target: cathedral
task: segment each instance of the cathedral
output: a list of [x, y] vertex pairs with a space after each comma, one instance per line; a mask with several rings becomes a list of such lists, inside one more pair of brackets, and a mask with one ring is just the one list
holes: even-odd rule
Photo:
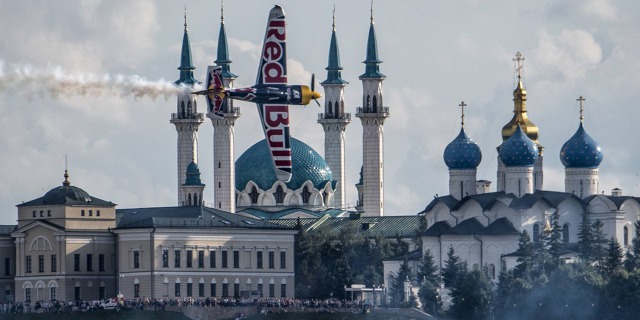
[[[305, 228], [356, 226], [364, 234], [404, 238], [415, 249], [410, 258], [415, 267], [423, 252], [430, 251], [438, 265], [442, 265], [450, 248], [473, 268], [485, 268], [495, 282], [500, 265], [514, 266], [519, 234], [525, 230], [538, 242], [552, 215], [558, 214], [564, 243], [577, 243], [579, 225], [583, 219], [602, 221], [606, 235], [617, 239], [625, 250], [630, 244], [635, 223], [640, 217], [640, 198], [622, 195], [622, 191], [614, 188], [609, 195], [599, 188], [598, 167], [603, 159], [603, 151], [583, 125], [582, 113], [576, 121], [576, 131], [557, 152], [565, 168], [565, 191], [544, 190], [543, 150], [538, 129], [527, 116], [527, 93], [523, 83], [523, 56], [516, 53], [517, 86], [513, 93], [513, 117], [502, 129], [496, 157], [498, 161], [495, 192], [488, 180], [478, 180], [476, 170], [482, 159], [482, 151], [465, 131], [463, 101], [460, 132], [443, 151], [443, 159], [449, 171], [448, 195], [434, 197], [418, 215], [384, 216], [384, 123], [391, 111], [383, 103], [383, 81], [372, 13], [370, 20], [363, 74], [359, 78], [362, 84], [362, 103], [354, 110], [363, 127], [361, 179], [353, 186], [345, 185], [345, 131], [353, 119], [343, 99], [347, 82], [342, 78], [335, 19], [331, 33], [326, 79], [321, 82], [324, 91], [324, 112], [318, 115], [318, 123], [324, 132], [323, 156], [299, 139], [291, 139], [293, 178], [285, 183], [275, 177], [266, 140], [259, 141], [240, 154], [236, 154], [234, 126], [241, 113], [229, 98], [220, 116], [199, 112], [197, 98], [187, 90], [178, 93], [175, 111], [169, 117], [177, 132], [176, 207], [118, 209], [115, 203], [95, 197], [71, 183], [69, 173], [65, 170], [63, 183], [42, 196], [18, 205], [17, 225], [0, 226], [0, 287], [5, 289], [0, 301], [79, 300], [102, 299], [116, 296], [170, 298], [221, 296], [248, 297], [294, 297], [295, 274], [294, 269], [296, 222], [303, 219]], [[206, 122], [208, 117], [214, 129], [213, 140], [213, 177], [209, 186], [202, 183], [198, 160], [198, 127]], [[186, 13], [177, 86], [192, 88], [200, 83], [194, 76]], [[237, 76], [232, 73], [223, 15], [220, 24], [215, 65], [221, 67], [225, 87], [232, 87]], [[393, 260], [384, 263], [384, 285], [388, 287], [394, 280], [401, 261]], [[346, 189], [355, 187], [358, 195], [355, 211], [347, 209]], [[203, 199], [205, 187], [213, 188], [214, 199]], [[578, 258], [576, 254], [567, 251], [565, 261]], [[414, 242], [418, 228], [425, 230], [418, 235], [421, 241]], [[579, 97], [581, 111], [586, 99]]]

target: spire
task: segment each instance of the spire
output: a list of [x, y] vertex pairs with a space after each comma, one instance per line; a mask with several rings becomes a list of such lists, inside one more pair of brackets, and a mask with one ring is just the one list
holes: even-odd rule
[[68, 170], [66, 169], [65, 168], [64, 176], [65, 180], [63, 182], [63, 186], [67, 187], [70, 186], [70, 182], [68, 178], [69, 178]]
[[190, 43], [188, 35], [187, 20], [187, 15], [186, 6], [185, 4], [184, 21], [184, 32], [181, 53], [181, 64], [178, 68], [180, 71], [180, 79], [174, 82], [174, 84], [179, 85], [190, 85], [199, 84], [200, 82], [195, 79], [193, 75], [193, 71], [195, 68], [192, 64], [191, 52]]
[[230, 63], [232, 62], [229, 57], [226, 32], [224, 21], [224, 14], [223, 1], [221, 1], [221, 18], [220, 29], [218, 38], [217, 55], [216, 60], [213, 62], [217, 65], [222, 67], [222, 77], [226, 79], [236, 79], [237, 75], [233, 74], [230, 70]]
[[463, 101], [460, 101], [462, 102], [458, 105], [461, 107], [461, 125], [463, 129], [464, 127], [464, 115], [465, 117], [464, 111], [464, 107], [468, 105]]
[[583, 121], [583, 116], [584, 106], [583, 104], [586, 99], [582, 96], [578, 96], [580, 97], [576, 100], [579, 101], [580, 107], [580, 122], [582, 125]]
[[378, 59], [377, 44], [375, 33], [374, 25], [373, 6], [373, 2], [372, 0], [371, 7], [370, 25], [367, 45], [367, 49], [366, 60], [362, 63], [365, 63], [366, 67], [365, 73], [360, 76], [359, 79], [368, 78], [374, 78], [383, 79], [387, 77], [379, 71], [379, 64], [383, 62]]
[[341, 70], [343, 69], [340, 65], [340, 59], [336, 33], [335, 14], [335, 7], [334, 5], [333, 16], [332, 29], [332, 33], [329, 52], [328, 65], [325, 69], [327, 70], [327, 79], [320, 84], [347, 84], [347, 82], [341, 78]]
[[517, 75], [517, 83], [516, 88], [513, 93], [514, 109], [514, 113], [513, 117], [502, 129], [502, 137], [504, 142], [511, 137], [516, 130], [516, 126], [519, 125], [526, 135], [535, 142], [540, 152], [542, 152], [543, 148], [538, 141], [539, 130], [537, 126], [531, 122], [528, 118], [526, 105], [527, 93], [523, 84], [524, 72], [523, 63], [525, 59], [523, 55], [518, 51], [513, 59], [514, 63], [515, 72]]

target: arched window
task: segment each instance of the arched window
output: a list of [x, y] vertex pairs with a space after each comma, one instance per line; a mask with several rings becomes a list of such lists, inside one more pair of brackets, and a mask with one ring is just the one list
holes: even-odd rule
[[365, 112], [370, 112], [371, 106], [371, 97], [369, 96], [366, 97]]
[[564, 243], [568, 243], [569, 241], [569, 228], [568, 224], [564, 224], [562, 228], [562, 238]]
[[628, 226], [624, 226], [623, 231], [623, 242], [624, 246], [628, 246], [629, 242], [629, 231]]
[[198, 204], [198, 195], [196, 194], [195, 193], [193, 197], [194, 199], [194, 206], [198, 206], [199, 202]]
[[376, 113], [378, 112], [377, 105], [377, 97], [375, 96], [373, 96], [372, 105], [372, 112]]
[[181, 118], [185, 118], [186, 116], [185, 112], [185, 108], [184, 101], [181, 101]]
[[333, 102], [329, 101], [328, 106], [328, 116], [332, 116], [332, 103]]
[[187, 108], [187, 113], [190, 118], [192, 114], [192, 105], [191, 101], [188, 101]]
[[303, 189], [302, 194], [302, 199], [304, 204], [308, 204], [311, 193], [309, 191], [307, 186], [306, 185]]
[[334, 114], [336, 118], [340, 118], [339, 117], [341, 113], [339, 109], [339, 102], [336, 102], [334, 106], [335, 110], [334, 108]]
[[192, 204], [191, 194], [189, 192], [188, 197], [188, 206], [191, 206]]
[[276, 200], [276, 204], [281, 204], [284, 202], [284, 198], [285, 196], [283, 188], [279, 185], [276, 189], [276, 191], [274, 194]]
[[537, 223], [533, 225], [533, 230], [532, 234], [533, 238], [533, 242], [536, 243], [540, 241], [539, 237], [540, 235], [540, 228], [538, 224]]
[[254, 185], [249, 195], [251, 199], [251, 203], [253, 204], [257, 204], [259, 193], [258, 195], [257, 189]]

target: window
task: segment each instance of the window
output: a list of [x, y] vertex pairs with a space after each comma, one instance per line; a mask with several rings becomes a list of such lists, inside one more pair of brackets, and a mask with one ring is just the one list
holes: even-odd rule
[[271, 269], [275, 268], [275, 257], [274, 259], [275, 253], [273, 251], [269, 251], [268, 256], [269, 261], [267, 262], [269, 263], [268, 267]]
[[105, 255], [103, 254], [99, 254], [99, 271], [105, 271]]
[[563, 239], [562, 239], [564, 243], [568, 243], [569, 241], [569, 228], [568, 224], [564, 224], [562, 228], [562, 235]]
[[191, 297], [193, 296], [192, 291], [192, 283], [187, 283], [187, 297]]
[[533, 242], [536, 243], [540, 241], [540, 232], [539, 228], [540, 228], [538, 224], [537, 223], [533, 225], [533, 232], [532, 236], [533, 238]]
[[269, 283], [269, 297], [275, 297], [275, 284], [271, 283], [270, 285]]
[[286, 283], [282, 283], [281, 286], [281, 297], [285, 298], [286, 296]]
[[[187, 250], [186, 253], [186, 266], [187, 268], [191, 268], [194, 266], [192, 265], [193, 259], [193, 251], [191, 250]], [[192, 295], [187, 295], [190, 296]]]
[[51, 210], [47, 210], [47, 216], [50, 217], [51, 217]]
[[133, 251], [133, 268], [140, 268], [140, 251], [136, 250], [137, 251]]
[[211, 297], [215, 297], [217, 293], [216, 292], [216, 283], [211, 283], [210, 286], [210, 295]]
[[179, 250], [175, 250], [174, 253], [174, 267], [176, 268], [180, 268], [180, 263], [181, 257], [180, 257], [181, 255]]
[[258, 285], [258, 290], [260, 297], [263, 297], [263, 285], [264, 284], [260, 283]]
[[74, 271], [80, 271], [80, 254], [74, 254]]
[[52, 254], [50, 260], [51, 258], [51, 272], [57, 272], [57, 256], [54, 254]]
[[286, 267], [286, 253], [285, 251], [281, 251], [280, 254], [280, 267], [281, 269], [285, 269]]
[[168, 250], [162, 250], [162, 267], [168, 268], [169, 267], [168, 256]]
[[303, 189], [302, 194], [302, 200], [304, 204], [308, 204], [311, 193], [309, 191], [307, 186], [306, 185]]
[[282, 186], [278, 185], [277, 189], [276, 187], [276, 193], [275, 191], [274, 196], [276, 200], [276, 204], [283, 204], [285, 195]]
[[211, 250], [209, 253], [210, 254], [209, 258], [210, 262], [210, 268], [216, 268], [216, 251]]
[[199, 297], [203, 297], [205, 296], [204, 293], [204, 283], [199, 283], [198, 286], [198, 295]]
[[259, 195], [255, 186], [253, 186], [251, 192], [249, 194], [251, 200], [251, 204], [257, 204]]
[[26, 256], [25, 259], [26, 259], [25, 264], [25, 272], [27, 273], [31, 273], [31, 256]]
[[96, 212], [96, 216], [99, 217], [100, 215], [100, 210], [97, 210]]
[[43, 210], [40, 210], [40, 217], [43, 217], [43, 213], [44, 214]]
[[87, 258], [86, 256], [87, 262], [86, 260], [87, 264], [87, 271], [92, 271], [92, 254], [87, 254]]
[[55, 287], [51, 287], [50, 290], [50, 299], [53, 300], [57, 300], [57, 288]]
[[36, 211], [32, 211], [32, 217], [36, 217]]
[[31, 300], [31, 288], [26, 288], [25, 291], [25, 301], [26, 301], [30, 302]]
[[200, 250], [198, 252], [198, 268], [204, 268], [204, 251]]
[[9, 258], [5, 258], [5, 275], [11, 275], [11, 259]]
[[140, 296], [140, 287], [139, 283], [134, 283], [134, 297], [137, 298]]
[[262, 269], [263, 267], [263, 252], [261, 251], [257, 251], [257, 267], [258, 269]]
[[236, 297], [236, 298], [240, 296], [240, 284], [238, 283], [234, 283], [234, 297]]
[[175, 295], [176, 297], [180, 297], [180, 292], [181, 288], [180, 287], [180, 283], [175, 283]]
[[228, 268], [228, 261], [227, 252], [228, 251], [224, 250], [221, 252], [222, 256], [222, 268]]
[[81, 216], [85, 216], [85, 210], [81, 210]]
[[38, 258], [38, 272], [42, 273], [43, 271], [44, 273], [44, 255], [39, 255]]
[[228, 297], [229, 295], [229, 287], [228, 283], [223, 283], [222, 286], [222, 297]]
[[624, 246], [628, 246], [629, 242], [629, 231], [628, 226], [624, 226], [623, 231], [623, 242]]
[[80, 287], [75, 287], [75, 300], [81, 300], [80, 297]]
[[100, 286], [99, 289], [99, 298], [100, 300], [104, 300], [106, 296], [106, 291], [104, 286]]
[[93, 211], [91, 210], [88, 211], [89, 215], [89, 216], [93, 216]]
[[235, 268], [239, 268], [239, 251], [235, 250], [233, 252], [233, 267]]

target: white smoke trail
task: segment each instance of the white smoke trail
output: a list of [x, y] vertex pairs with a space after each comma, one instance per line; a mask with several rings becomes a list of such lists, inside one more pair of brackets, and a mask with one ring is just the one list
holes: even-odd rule
[[13, 65], [5, 70], [5, 64], [0, 59], [0, 95], [9, 94], [19, 94], [31, 98], [36, 96], [57, 98], [61, 96], [85, 96], [98, 97], [102, 96], [123, 97], [133, 97], [137, 99], [148, 97], [154, 100], [161, 96], [166, 100], [178, 94], [194, 89], [182, 86], [176, 86], [171, 82], [161, 79], [157, 81], [150, 81], [138, 75], [119, 75], [112, 76], [108, 74], [99, 75], [86, 73], [71, 73], [58, 66], [51, 66], [39, 69], [30, 65]]

